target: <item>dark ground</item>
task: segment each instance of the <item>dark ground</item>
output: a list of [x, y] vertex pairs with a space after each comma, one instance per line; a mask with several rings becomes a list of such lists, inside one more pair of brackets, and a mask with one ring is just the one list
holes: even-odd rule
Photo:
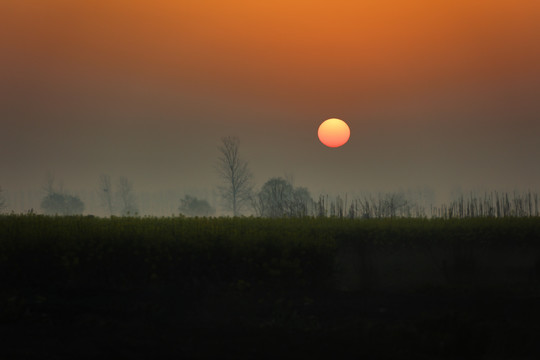
[[3, 316], [0, 325], [0, 359], [91, 359], [108, 357], [118, 359], [177, 358], [280, 358], [284, 357], [333, 358], [359, 358], [367, 356], [372, 359], [535, 359], [540, 357], [540, 296], [480, 292], [427, 290], [414, 293], [390, 293], [323, 291], [305, 293], [294, 291], [245, 289], [242, 284], [227, 289], [207, 288], [187, 291], [173, 284], [154, 284], [142, 288], [126, 290], [85, 289], [73, 292], [28, 290], [13, 294], [3, 302]]
[[411, 219], [371, 221], [342, 221], [338, 219], [160, 219], [11, 216], [0, 218], [0, 359], [182, 359], [196, 358], [269, 359], [282, 358], [317, 359], [540, 359], [540, 219], [475, 219], [452, 221]]

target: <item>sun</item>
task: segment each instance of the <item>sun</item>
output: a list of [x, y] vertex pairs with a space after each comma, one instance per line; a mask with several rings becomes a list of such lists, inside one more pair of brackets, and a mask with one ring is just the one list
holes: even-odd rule
[[336, 148], [341, 146], [345, 144], [349, 140], [350, 134], [350, 130], [348, 125], [342, 120], [335, 118], [331, 118], [326, 120], [319, 126], [318, 131], [318, 137], [321, 142], [325, 145], [332, 148]]

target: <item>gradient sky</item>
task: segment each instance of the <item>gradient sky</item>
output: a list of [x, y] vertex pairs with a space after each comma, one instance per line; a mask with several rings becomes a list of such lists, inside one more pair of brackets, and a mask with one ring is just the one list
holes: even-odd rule
[[[1, 0], [0, 7], [0, 184], [6, 190], [40, 188], [49, 171], [70, 191], [97, 189], [100, 173], [129, 177], [137, 190], [214, 188], [220, 183], [214, 168], [221, 136], [237, 135], [241, 142], [240, 153], [249, 163], [258, 188], [271, 176], [293, 175], [297, 185], [309, 186], [313, 193], [380, 191], [427, 186], [437, 189], [480, 187], [497, 189], [540, 188], [540, 1], [407, 0], [242, 0], [86, 0]], [[318, 124], [329, 117], [343, 118], [351, 128], [350, 142], [338, 149], [325, 148], [317, 139]]]

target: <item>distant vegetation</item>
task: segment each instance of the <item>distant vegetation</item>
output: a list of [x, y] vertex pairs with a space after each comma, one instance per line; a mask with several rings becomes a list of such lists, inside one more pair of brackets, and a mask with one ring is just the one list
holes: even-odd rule
[[540, 205], [538, 193], [527, 192], [525, 193], [487, 192], [480, 196], [472, 193], [467, 196], [460, 196], [449, 203], [438, 206], [421, 204], [413, 198], [408, 197], [403, 193], [391, 193], [366, 196], [362, 198], [354, 198], [348, 202], [339, 196], [333, 199], [321, 196], [308, 214], [323, 217], [378, 219], [383, 218], [429, 218], [458, 219], [484, 217], [498, 218], [511, 217], [538, 217], [540, 213]]
[[180, 200], [181, 204], [179, 207], [179, 212], [184, 215], [191, 216], [195, 216], [206, 217], [211, 216], [215, 214], [215, 208], [211, 207], [208, 201], [194, 197], [189, 195], [185, 195], [183, 199]]
[[253, 207], [257, 216], [274, 218], [287, 217], [302, 217], [312, 215], [313, 201], [307, 188], [301, 187], [295, 187], [288, 181], [279, 177], [268, 179], [262, 187], [260, 191], [255, 194], [252, 203]]
[[49, 173], [47, 179], [43, 187], [46, 193], [45, 197], [41, 201], [40, 207], [45, 215], [79, 215], [83, 213], [85, 206], [84, 204], [78, 196], [68, 194], [64, 192], [61, 185], [59, 188], [54, 186], [54, 178]]
[[71, 195], [54, 192], [47, 194], [41, 203], [41, 208], [45, 214], [50, 215], [78, 215], [83, 213], [84, 209], [84, 203], [78, 197]]
[[102, 207], [107, 211], [108, 215], [112, 216], [118, 213], [123, 216], [133, 216], [137, 215], [139, 211], [135, 197], [135, 194], [133, 188], [133, 183], [125, 177], [120, 177], [115, 188], [113, 190], [112, 182], [110, 176], [106, 174], [102, 174], [100, 177], [99, 188], [98, 192], [101, 202]]
[[[399, 191], [384, 193], [363, 193], [363, 195], [344, 195], [331, 196], [322, 194], [313, 196], [310, 190], [306, 187], [295, 185], [292, 180], [281, 177], [271, 177], [258, 189], [253, 182], [253, 176], [246, 161], [240, 156], [239, 147], [240, 142], [237, 137], [228, 136], [223, 138], [217, 149], [219, 153], [216, 168], [220, 184], [217, 188], [221, 203], [190, 194], [184, 194], [182, 198], [174, 194], [173, 206], [163, 204], [164, 196], [144, 197], [147, 203], [139, 205], [132, 181], [125, 177], [119, 177], [114, 184], [110, 176], [104, 173], [100, 176], [97, 191], [92, 193], [98, 196], [101, 207], [101, 212], [93, 208], [88, 211], [97, 215], [118, 216], [164, 215], [178, 214], [195, 217], [208, 217], [230, 215], [234, 217], [247, 216], [255, 216], [265, 218], [297, 218], [306, 217], [352, 219], [420, 218], [436, 219], [495, 218], [522, 217], [540, 217], [539, 194], [531, 191], [523, 192], [505, 192], [493, 191], [461, 193], [445, 203], [436, 202], [433, 190], [426, 188], [421, 191]], [[48, 174], [43, 189], [46, 193], [41, 197], [39, 207], [45, 215], [73, 215], [82, 214], [87, 206], [79, 196], [66, 193], [61, 185], [56, 187], [52, 175]], [[0, 187], [0, 211], [8, 210]], [[154, 202], [154, 209], [149, 209], [148, 202]], [[35, 213], [34, 209], [24, 209], [24, 212]], [[155, 205], [160, 209], [156, 212]], [[21, 201], [9, 201], [13, 203]]]

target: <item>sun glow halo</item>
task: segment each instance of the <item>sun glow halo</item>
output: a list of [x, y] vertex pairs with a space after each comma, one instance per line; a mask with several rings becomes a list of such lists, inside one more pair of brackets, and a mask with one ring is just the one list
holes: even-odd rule
[[320, 142], [327, 146], [334, 148], [339, 147], [345, 144], [349, 140], [350, 134], [350, 130], [347, 124], [342, 120], [335, 118], [331, 118], [326, 120], [319, 126], [318, 131], [318, 135]]

